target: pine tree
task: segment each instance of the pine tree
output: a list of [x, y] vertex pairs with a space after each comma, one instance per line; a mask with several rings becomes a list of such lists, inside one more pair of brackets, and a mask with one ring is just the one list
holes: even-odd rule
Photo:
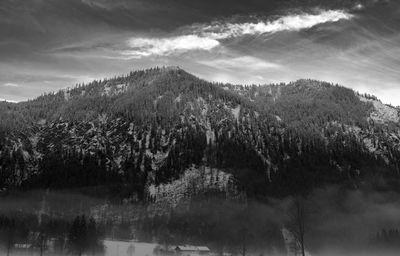
[[68, 237], [69, 248], [72, 253], [76, 253], [79, 256], [81, 256], [84, 252], [87, 247], [87, 229], [86, 218], [83, 214], [82, 216], [77, 216], [74, 220], [72, 224], [69, 232]]
[[94, 256], [97, 252], [101, 251], [102, 249], [101, 243], [99, 239], [100, 234], [95, 221], [94, 218], [91, 217], [89, 220], [87, 227], [87, 244], [89, 253]]

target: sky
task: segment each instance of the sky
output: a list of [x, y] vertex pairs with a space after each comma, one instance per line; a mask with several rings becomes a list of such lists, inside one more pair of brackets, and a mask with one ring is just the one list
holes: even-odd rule
[[0, 100], [21, 101], [34, 98], [44, 93], [75, 86], [75, 84], [129, 73], [129, 71], [159, 66], [177, 66], [201, 78], [212, 81], [246, 84], [263, 84], [293, 81], [302, 78], [317, 79], [339, 84], [363, 93], [374, 94], [385, 103], [400, 106], [400, 1], [394, 0], [180, 0], [0, 0]]

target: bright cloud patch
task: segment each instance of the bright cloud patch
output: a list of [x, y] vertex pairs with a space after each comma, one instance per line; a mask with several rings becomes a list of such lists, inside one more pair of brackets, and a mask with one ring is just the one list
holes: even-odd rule
[[186, 30], [187, 34], [172, 37], [158, 38], [143, 37], [139, 38], [131, 38], [128, 42], [129, 49], [122, 52], [122, 54], [129, 57], [137, 58], [154, 55], [169, 55], [173, 53], [180, 53], [195, 50], [210, 50], [220, 45], [220, 40], [250, 35], [270, 34], [285, 31], [297, 31], [310, 28], [320, 24], [331, 22], [336, 22], [340, 20], [349, 20], [353, 15], [341, 10], [329, 10], [327, 11], [321, 11], [316, 14], [301, 14], [284, 16], [271, 21], [265, 20], [260, 20], [256, 22], [233, 23], [231, 22], [215, 22], [211, 24], [203, 24], [193, 26]]
[[167, 38], [133, 38], [129, 40], [128, 44], [131, 49], [124, 52], [124, 54], [137, 57], [153, 55], [168, 55], [172, 53], [179, 52], [184, 52], [192, 50], [209, 50], [219, 45], [220, 44], [217, 40], [209, 38], [197, 36], [198, 35], [183, 35], [175, 37]]

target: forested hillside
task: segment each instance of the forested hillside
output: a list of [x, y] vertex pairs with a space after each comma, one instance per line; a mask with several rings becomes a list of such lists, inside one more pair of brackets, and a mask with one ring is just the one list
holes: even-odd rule
[[399, 109], [382, 103], [374, 97], [360, 94], [341, 86], [313, 80], [301, 80], [287, 84], [248, 86], [212, 83], [200, 79], [179, 68], [167, 67], [132, 72], [127, 75], [79, 85], [73, 88], [43, 95], [35, 99], [19, 103], [0, 102], [0, 186], [1, 190], [44, 188], [60, 189], [65, 188], [102, 187], [104, 196], [110, 195], [148, 202], [165, 202], [160, 198], [171, 198], [172, 205], [183, 199], [213, 191], [233, 198], [248, 197], [261, 199], [272, 196], [279, 197], [299, 193], [304, 193], [326, 184], [339, 184], [353, 188], [363, 186], [399, 190], [400, 136]]

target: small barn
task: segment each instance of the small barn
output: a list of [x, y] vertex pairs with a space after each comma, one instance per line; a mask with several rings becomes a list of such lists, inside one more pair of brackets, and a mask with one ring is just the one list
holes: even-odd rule
[[198, 249], [199, 255], [209, 255], [211, 253], [210, 249], [206, 246], [199, 246], [197, 247]]
[[206, 256], [210, 255], [211, 252], [209, 248], [205, 246], [201, 246], [183, 245], [178, 245], [180, 246], [176, 246], [175, 249], [176, 255], [183, 256]]

